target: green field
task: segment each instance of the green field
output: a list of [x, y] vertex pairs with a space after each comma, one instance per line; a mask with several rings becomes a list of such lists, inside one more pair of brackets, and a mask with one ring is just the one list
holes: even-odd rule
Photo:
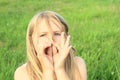
[[120, 80], [120, 0], [0, 0], [0, 80], [13, 80], [13, 77], [15, 69], [22, 64], [26, 62], [27, 58], [26, 57], [26, 32], [27, 26], [29, 22], [33, 15], [40, 11], [49, 10], [55, 11], [56, 12], [62, 15], [66, 20], [69, 26], [69, 28], [71, 36], [71, 40], [72, 44], [75, 48], [78, 56], [80, 56], [85, 60], [87, 68], [88, 76], [88, 80]]

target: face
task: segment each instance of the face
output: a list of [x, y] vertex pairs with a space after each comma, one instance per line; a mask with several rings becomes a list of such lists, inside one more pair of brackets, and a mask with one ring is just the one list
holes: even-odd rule
[[40, 22], [34, 30], [32, 38], [33, 40], [33, 42], [35, 49], [38, 48], [38, 45], [41, 45], [41, 42], [46, 44], [42, 44], [47, 46], [47, 47], [46, 51], [47, 49], [46, 54], [52, 55], [54, 51], [58, 51], [54, 49], [54, 45], [50, 45], [49, 47], [49, 44], [54, 44], [55, 43], [59, 45], [60, 45], [61, 40], [60, 42], [61, 38], [61, 33], [63, 32], [62, 27], [56, 20], [51, 19], [49, 22], [49, 24], [47, 23], [45, 19], [41, 19], [43, 20], [40, 20]]

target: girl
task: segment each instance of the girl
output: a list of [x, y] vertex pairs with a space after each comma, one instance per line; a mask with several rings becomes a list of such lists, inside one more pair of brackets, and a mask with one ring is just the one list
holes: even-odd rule
[[70, 43], [70, 36], [68, 32], [68, 26], [63, 18], [58, 14], [54, 12], [50, 11], [45, 11], [35, 15], [30, 22], [28, 26], [26, 38], [27, 49], [28, 61], [23, 65], [17, 68], [14, 75], [14, 79], [17, 80], [87, 80], [87, 76], [86, 67], [83, 59], [74, 55], [75, 51], [72, 47]]

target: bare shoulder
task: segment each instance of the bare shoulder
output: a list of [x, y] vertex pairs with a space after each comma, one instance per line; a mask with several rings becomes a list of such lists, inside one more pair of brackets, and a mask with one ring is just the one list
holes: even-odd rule
[[26, 64], [23, 64], [23, 65], [17, 68], [14, 74], [14, 80], [29, 80], [29, 79], [26, 68]]
[[87, 73], [85, 61], [80, 57], [76, 56], [75, 59], [77, 65], [79, 69], [79, 71], [81, 75], [82, 80], [87, 80]]
[[75, 61], [79, 64], [77, 65], [86, 66], [85, 61], [84, 62], [83, 58], [76, 56], [75, 57]]

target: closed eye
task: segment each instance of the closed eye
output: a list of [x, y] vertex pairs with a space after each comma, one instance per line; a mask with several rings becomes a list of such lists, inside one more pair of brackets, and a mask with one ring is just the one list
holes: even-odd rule
[[61, 33], [54, 33], [55, 36], [61, 36]]
[[46, 34], [41, 34], [40, 37], [42, 37], [46, 36]]

